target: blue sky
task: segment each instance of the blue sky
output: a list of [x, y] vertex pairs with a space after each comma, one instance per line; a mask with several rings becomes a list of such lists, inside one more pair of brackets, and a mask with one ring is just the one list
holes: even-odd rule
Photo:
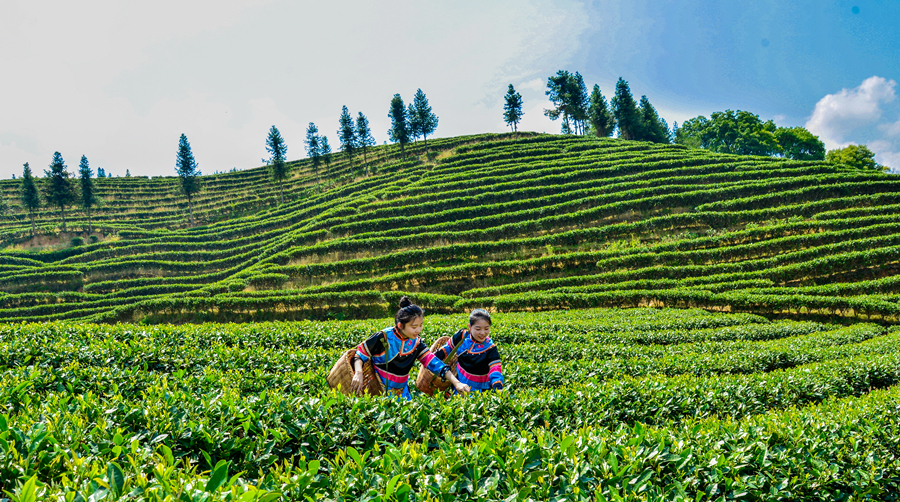
[[357, 2], [296, 2], [261, 0], [118, 2], [113, 0], [80, 2], [0, 0], [0, 68], [4, 68], [0, 98], [0, 177], [9, 177], [28, 161], [38, 174], [49, 164], [53, 151], [60, 150], [73, 172], [81, 155], [116, 175], [173, 175], [178, 135], [187, 134], [203, 173], [257, 166], [265, 155], [264, 140], [268, 127], [275, 123], [288, 141], [290, 159], [304, 156], [302, 138], [307, 123], [313, 121], [337, 144], [335, 132], [342, 104], [368, 115], [377, 142], [386, 140], [388, 102], [395, 92], [408, 99], [422, 87], [439, 117], [438, 137], [503, 130], [502, 96], [510, 82], [524, 95], [526, 113], [521, 129], [557, 132], [560, 125], [544, 118], [546, 78], [560, 69], [581, 72], [589, 86], [595, 83], [609, 96], [619, 75], [628, 80], [636, 97], [645, 94], [670, 123], [728, 108], [750, 110], [781, 125], [806, 125], [831, 147], [867, 142], [883, 163], [900, 168], [900, 105], [895, 84], [900, 77], [900, 5], [898, 1], [717, 2], [707, 1], [681, 2], [540, 0], [427, 2], [403, 1]]

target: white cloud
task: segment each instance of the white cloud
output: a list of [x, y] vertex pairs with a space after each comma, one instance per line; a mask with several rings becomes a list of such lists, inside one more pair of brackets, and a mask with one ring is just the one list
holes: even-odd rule
[[900, 108], [896, 104], [896, 81], [872, 75], [853, 89], [843, 89], [837, 93], [827, 95], [818, 101], [810, 118], [806, 123], [806, 128], [821, 138], [827, 149], [841, 148], [851, 144], [866, 144], [876, 155], [877, 162], [900, 170]]

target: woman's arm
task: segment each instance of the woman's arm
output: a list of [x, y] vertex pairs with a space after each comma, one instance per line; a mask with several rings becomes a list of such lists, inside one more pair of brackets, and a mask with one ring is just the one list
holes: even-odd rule
[[355, 357], [353, 361], [354, 370], [354, 374], [350, 386], [350, 392], [358, 392], [362, 390], [364, 382], [363, 367], [363, 363], [360, 357]]
[[458, 392], [463, 393], [470, 392], [471, 390], [470, 385], [462, 384], [451, 371], [447, 370], [445, 374], [445, 378], [451, 382], [451, 383]]

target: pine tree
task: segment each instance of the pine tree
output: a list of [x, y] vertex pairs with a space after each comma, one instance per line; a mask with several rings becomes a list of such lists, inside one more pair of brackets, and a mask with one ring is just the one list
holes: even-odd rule
[[319, 168], [321, 157], [321, 149], [317, 126], [312, 122], [310, 122], [306, 132], [305, 146], [308, 157], [312, 160], [313, 167], [316, 177], [316, 183], [319, 183]]
[[197, 193], [200, 189], [200, 171], [192, 153], [191, 147], [185, 135], [181, 134], [179, 141], [178, 151], [176, 159], [176, 172], [179, 178], [181, 191], [187, 197], [189, 205], [189, 220], [191, 227], [195, 224], [192, 203], [193, 195]]
[[388, 132], [389, 137], [391, 141], [400, 144], [401, 155], [405, 161], [405, 146], [408, 142], [410, 137], [409, 125], [407, 115], [407, 111], [402, 99], [399, 94], [395, 94], [392, 98], [388, 117], [391, 119], [391, 127]]
[[44, 197], [49, 205], [57, 206], [60, 211], [62, 222], [62, 233], [67, 232], [65, 213], [65, 207], [73, 203], [78, 199], [68, 171], [60, 152], [55, 152], [53, 156], [53, 160], [49, 167], [50, 169], [44, 171], [47, 180], [43, 187]]
[[129, 168], [128, 170], [127, 168], [126, 171], [125, 177], [131, 177], [130, 172]]
[[100, 167], [98, 167], [97, 172], [97, 178], [105, 178], [106, 176], [106, 174], [104, 168]]
[[522, 107], [523, 105], [522, 95], [515, 90], [512, 84], [509, 84], [508, 90], [505, 96], [504, 113], [504, 120], [508, 126], [510, 126], [515, 134], [515, 138], [517, 138], [517, 126], [523, 115]]
[[366, 177], [369, 173], [366, 155], [368, 146], [373, 146], [377, 144], [373, 136], [372, 136], [368, 121], [365, 115], [360, 111], [356, 120], [356, 136], [359, 148], [361, 148], [364, 157], [364, 161], [366, 168]]
[[284, 204], [284, 198], [283, 185], [288, 176], [288, 169], [286, 163], [286, 155], [287, 147], [283, 138], [274, 124], [267, 135], [266, 146], [267, 151], [271, 156], [268, 162], [271, 177], [279, 186], [281, 204]]
[[615, 118], [609, 109], [605, 98], [602, 94], [598, 85], [595, 84], [589, 99], [588, 120], [591, 124], [593, 134], [599, 137], [608, 137], [613, 134], [615, 127]]
[[94, 184], [92, 178], [93, 174], [89, 166], [88, 159], [83, 155], [81, 159], [79, 167], [80, 181], [80, 203], [86, 213], [88, 221], [88, 231], [93, 234], [93, 229], [91, 217], [91, 208], [99, 202]]
[[35, 221], [35, 212], [39, 208], [41, 203], [39, 193], [34, 181], [34, 179], [29, 164], [26, 162], [23, 167], [23, 174], [21, 178], [20, 195], [22, 202], [24, 208], [28, 211], [32, 228], [32, 237], [36, 234]]
[[658, 114], [646, 96], [644, 94], [641, 98], [639, 107], [642, 121], [643, 122], [645, 135], [643, 140], [658, 143], [669, 143], [669, 132], [668, 127], [664, 120]]
[[571, 111], [576, 134], [584, 135], [585, 124], [588, 118], [588, 113], [589, 99], [585, 83], [580, 73], [576, 72], [571, 78], [569, 84], [570, 90], [569, 95]]
[[326, 174], [330, 169], [331, 155], [332, 151], [326, 135], [325, 137], [324, 135], [320, 137], [319, 142], [323, 159], [326, 165]]
[[410, 103], [407, 108], [407, 112], [406, 115], [408, 123], [407, 128], [412, 139], [416, 142], [418, 137], [421, 136], [421, 124], [419, 120], [418, 115], [413, 103]]
[[572, 76], [567, 70], [559, 70], [557, 74], [548, 78], [546, 94], [551, 102], [554, 106], [554, 108], [544, 110], [544, 115], [553, 120], [562, 117], [561, 133], [566, 134], [570, 134], [573, 130], [570, 121], [572, 115], [571, 104], [571, 88]]
[[434, 114], [425, 94], [421, 89], [418, 89], [414, 97], [412, 106], [415, 116], [412, 120], [416, 125], [416, 133], [422, 136], [427, 150], [427, 135], [434, 133], [439, 123], [439, 118]]
[[353, 167], [353, 158], [357, 145], [357, 140], [353, 120], [346, 106], [343, 106], [341, 115], [339, 121], [339, 128], [337, 132], [339, 138], [341, 151], [343, 151], [349, 160], [351, 168]]
[[630, 140], [639, 140], [645, 137], [644, 126], [642, 118], [631, 92], [627, 82], [621, 76], [617, 82], [615, 94], [611, 101], [613, 112], [619, 131], [619, 138]]

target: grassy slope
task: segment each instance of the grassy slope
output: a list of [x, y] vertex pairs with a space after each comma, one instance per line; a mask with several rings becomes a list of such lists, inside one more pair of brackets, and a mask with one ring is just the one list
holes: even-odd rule
[[[900, 181], [890, 175], [843, 170], [823, 163], [722, 155], [674, 146], [591, 138], [527, 135], [514, 144], [510, 135], [483, 135], [430, 141], [432, 161], [418, 144], [405, 162], [386, 155], [384, 146], [368, 153], [376, 174], [369, 177], [338, 155], [319, 185], [308, 161], [298, 161], [282, 207], [263, 168], [203, 178], [205, 190], [195, 209], [202, 226], [186, 228], [186, 205], [176, 196], [175, 178], [114, 178], [98, 182], [106, 203], [94, 221], [106, 238], [95, 244], [34, 252], [10, 247], [0, 260], [0, 320], [85, 319], [108, 322], [146, 319], [155, 321], [283, 319], [310, 317], [383, 315], [401, 292], [412, 293], [432, 311], [456, 311], [480, 305], [506, 310], [602, 306], [675, 305], [755, 312], [864, 316], [897, 319], [899, 228]], [[20, 211], [0, 225], [7, 242], [24, 239], [31, 229]], [[46, 233], [55, 233], [56, 215], [42, 214], [39, 222]], [[6, 200], [12, 200], [17, 186], [12, 180], [0, 182]], [[68, 225], [81, 229], [83, 218], [73, 211]]]

